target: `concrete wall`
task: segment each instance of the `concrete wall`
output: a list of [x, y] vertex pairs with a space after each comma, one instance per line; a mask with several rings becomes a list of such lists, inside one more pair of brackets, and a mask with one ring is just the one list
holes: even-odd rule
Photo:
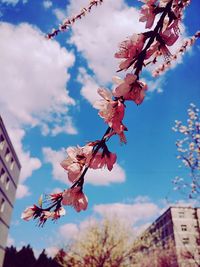
[[0, 267], [2, 267], [4, 256], [4, 251], [6, 246], [9, 228], [13, 208], [14, 204], [17, 187], [21, 166], [18, 159], [13, 146], [6, 130], [6, 129], [4, 124], [0, 116]]

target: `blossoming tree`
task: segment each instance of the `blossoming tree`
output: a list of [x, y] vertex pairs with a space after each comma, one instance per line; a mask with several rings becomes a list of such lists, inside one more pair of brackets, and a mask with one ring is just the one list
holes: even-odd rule
[[[160, 247], [153, 247], [148, 240], [134, 240], [134, 233], [130, 225], [126, 225], [124, 221], [116, 217], [111, 219], [105, 218], [99, 222], [94, 222], [87, 226], [71, 243], [68, 247], [60, 250], [57, 254], [55, 258], [60, 265], [64, 267], [80, 267], [84, 266], [91, 267], [97, 266], [106, 267], [114, 266], [121, 267], [159, 267], [163, 266], [168, 267], [173, 266], [178, 267], [176, 259], [176, 250], [173, 243], [171, 243], [164, 249]], [[144, 253], [145, 249], [148, 250], [151, 246], [152, 250]], [[188, 265], [188, 267], [192, 267], [192, 265]]]
[[176, 143], [178, 153], [177, 157], [181, 162], [186, 169], [189, 170], [189, 173], [185, 178], [177, 176], [174, 180], [175, 188], [179, 190], [185, 194], [190, 198], [197, 199], [199, 198], [200, 190], [200, 123], [199, 110], [194, 104], [190, 104], [190, 108], [188, 110], [188, 119], [186, 124], [184, 124], [180, 121], [175, 121], [175, 127], [172, 129], [180, 135], [181, 139], [178, 139]]
[[59, 264], [64, 267], [69, 266], [75, 266], [77, 267], [86, 266], [90, 267], [95, 266], [116, 266], [120, 267], [125, 266], [131, 266], [132, 256], [134, 252], [133, 239], [134, 235], [130, 227], [125, 223], [119, 219], [113, 218], [111, 219], [105, 218], [100, 222], [94, 221], [85, 228], [72, 242], [67, 249], [61, 249], [57, 254], [56, 259]]
[[[154, 65], [153, 76], [158, 76], [170, 67], [172, 61], [177, 59], [178, 55], [184, 53], [187, 48], [191, 46], [200, 35], [199, 32], [184, 42], [174, 55], [171, 54], [170, 47], [176, 43], [181, 34], [180, 29], [180, 25], [182, 21], [184, 9], [190, 4], [190, 0], [140, 0], [144, 3], [141, 8], [141, 12], [140, 21], [145, 23], [146, 31], [139, 34], [134, 33], [120, 44], [119, 49], [115, 54], [116, 58], [120, 59], [119, 66], [117, 72], [125, 71], [124, 79], [117, 77], [112, 78], [115, 86], [112, 91], [105, 88], [99, 88], [98, 92], [102, 99], [95, 103], [95, 107], [99, 110], [99, 116], [107, 123], [107, 128], [103, 136], [99, 139], [90, 142], [83, 146], [71, 147], [67, 148], [67, 157], [61, 163], [61, 165], [67, 173], [71, 187], [59, 193], [49, 195], [47, 201], [40, 198], [39, 205], [35, 205], [26, 209], [22, 215], [23, 219], [27, 220], [39, 218], [39, 224], [42, 225], [49, 219], [55, 220], [65, 213], [63, 205], [73, 206], [77, 212], [87, 209], [88, 201], [86, 196], [83, 191], [84, 182], [87, 177], [87, 172], [89, 168], [94, 169], [106, 168], [111, 171], [116, 161], [117, 155], [109, 150], [107, 143], [114, 135], [118, 135], [121, 143], [126, 143], [125, 131], [128, 130], [123, 121], [125, 115], [126, 105], [126, 101], [131, 101], [137, 105], [142, 104], [148, 87], [146, 83], [140, 79], [141, 73], [144, 68], [149, 65]], [[71, 18], [65, 19], [58, 29], [54, 30], [46, 36], [51, 39], [61, 32], [69, 29], [77, 20], [82, 18], [96, 6], [103, 3], [103, 0], [91, 0], [88, 7], [82, 9], [80, 13]], [[159, 67], [156, 66], [159, 61]]]

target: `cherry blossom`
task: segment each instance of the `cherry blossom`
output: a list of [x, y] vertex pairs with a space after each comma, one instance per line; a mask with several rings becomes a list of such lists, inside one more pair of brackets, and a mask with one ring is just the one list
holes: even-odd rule
[[78, 186], [77, 187], [71, 188], [65, 191], [64, 190], [62, 204], [65, 205], [69, 205], [74, 207], [77, 212], [80, 212], [82, 210], [86, 210], [88, 205], [88, 200], [86, 196], [82, 191], [82, 187]]
[[196, 197], [196, 193], [200, 193], [200, 123], [199, 110], [194, 104], [190, 104], [190, 108], [188, 110], [188, 118], [186, 126], [180, 121], [175, 121], [175, 127], [173, 127], [173, 130], [178, 133], [183, 138], [176, 141], [176, 143], [178, 154], [177, 158], [182, 161], [182, 165], [186, 167], [190, 172], [185, 179], [178, 177], [176, 177], [173, 181], [177, 188], [182, 191], [188, 194], [190, 198]]
[[144, 82], [140, 81], [137, 80], [137, 76], [133, 74], [127, 74], [124, 80], [121, 80], [119, 86], [114, 89], [113, 94], [116, 97], [123, 97], [124, 100], [131, 100], [135, 102], [138, 105], [142, 103], [144, 99], [145, 95], [145, 91], [147, 90], [147, 86]]
[[141, 15], [139, 21], [143, 22], [147, 22], [146, 23], [145, 27], [147, 28], [151, 28], [153, 25], [155, 18], [156, 15], [155, 10], [155, 3], [158, 1], [156, 0], [152, 0], [148, 1], [140, 1], [146, 3], [146, 4], [141, 7]]
[[98, 91], [99, 95], [103, 98], [95, 103], [94, 106], [95, 108], [99, 109], [99, 116], [102, 117], [109, 126], [109, 127], [113, 129], [112, 135], [113, 134], [117, 134], [120, 136], [120, 140], [124, 143], [124, 130], [128, 129], [123, 125], [122, 121], [124, 117], [125, 107], [122, 99], [113, 100], [113, 94], [107, 89], [103, 88], [99, 88]]
[[89, 145], [87, 145], [83, 147], [76, 146], [78, 147], [68, 147], [66, 151], [68, 155], [68, 157], [64, 160], [61, 162], [61, 166], [67, 171], [68, 171], [68, 177], [69, 181], [73, 183], [73, 182], [77, 181], [80, 176], [84, 166], [86, 165], [86, 163], [91, 156], [92, 151], [93, 147]]
[[133, 63], [136, 59], [136, 58], [142, 50], [143, 47], [145, 42], [145, 36], [142, 34], [133, 34], [129, 39], [124, 41], [120, 44], [120, 48], [119, 52], [115, 53], [115, 57], [118, 58], [124, 58], [125, 60], [120, 63], [119, 68], [121, 70], [125, 70], [129, 68]]
[[62, 197], [62, 192], [58, 193], [54, 193], [50, 194], [47, 196], [50, 202], [55, 203]]
[[176, 32], [174, 32], [173, 28], [167, 28], [163, 33], [162, 31], [161, 36], [164, 42], [167, 46], [171, 46], [176, 42], [179, 37], [178, 33]]
[[55, 220], [59, 219], [60, 217], [65, 215], [66, 213], [65, 209], [62, 207], [61, 206], [58, 210], [54, 211], [46, 211], [44, 210], [42, 214], [43, 214], [42, 219], [39, 219], [43, 221], [44, 220], [50, 219]]
[[35, 205], [32, 206], [28, 207], [23, 211], [23, 212], [21, 216], [21, 218], [27, 221], [28, 221], [35, 217], [36, 215], [36, 214], [40, 213], [40, 208]]
[[47, 219], [52, 219], [50, 220], [54, 221], [60, 218], [60, 217], [65, 215], [65, 211], [63, 207], [58, 207], [53, 211], [48, 210], [50, 209], [42, 209], [42, 208], [35, 205], [34, 205], [30, 207], [27, 207], [23, 213], [22, 212], [21, 218], [27, 221], [31, 220], [32, 219], [38, 219], [38, 224], [39, 226], [43, 226]]
[[117, 157], [115, 153], [111, 153], [108, 149], [106, 145], [104, 145], [102, 152], [98, 152], [91, 160], [89, 167], [93, 169], [104, 168], [102, 167], [107, 167], [109, 171], [111, 171], [116, 161]]

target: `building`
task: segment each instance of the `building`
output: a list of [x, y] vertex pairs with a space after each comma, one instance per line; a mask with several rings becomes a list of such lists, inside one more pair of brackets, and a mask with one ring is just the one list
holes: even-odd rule
[[173, 245], [174, 255], [174, 260], [171, 266], [188, 267], [200, 267], [200, 208], [184, 207], [170, 207], [157, 219], [137, 238], [136, 243], [141, 245], [137, 248], [144, 253], [149, 253], [156, 250], [158, 248], [162, 248], [166, 249]]
[[13, 146], [7, 132], [1, 116], [0, 117], [0, 267], [2, 266], [4, 257], [10, 223], [12, 212], [14, 205], [15, 198], [17, 187], [21, 166]]

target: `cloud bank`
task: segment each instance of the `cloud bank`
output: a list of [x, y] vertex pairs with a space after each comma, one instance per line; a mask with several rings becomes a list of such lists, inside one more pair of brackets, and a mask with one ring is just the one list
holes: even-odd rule
[[[68, 69], [73, 66], [75, 59], [74, 54], [61, 47], [58, 42], [46, 40], [43, 33], [38, 29], [28, 24], [23, 23], [17, 26], [7, 23], [2, 22], [0, 26], [1, 43], [0, 44], [0, 62], [1, 84], [0, 89], [1, 93], [0, 104], [0, 112], [15, 148], [20, 161], [22, 165], [22, 170], [19, 183], [23, 183], [36, 169], [40, 168], [41, 164], [40, 160], [36, 157], [32, 157], [30, 151], [24, 149], [23, 144], [23, 140], [29, 128], [34, 127], [40, 127], [43, 134], [50, 134], [55, 135], [61, 132], [65, 132], [69, 134], [76, 134], [77, 131], [72, 122], [72, 118], [68, 115], [69, 107], [75, 105], [75, 101], [69, 95], [66, 85], [70, 77]], [[23, 186], [19, 186], [17, 196], [21, 197], [28, 194], [28, 189]]]

